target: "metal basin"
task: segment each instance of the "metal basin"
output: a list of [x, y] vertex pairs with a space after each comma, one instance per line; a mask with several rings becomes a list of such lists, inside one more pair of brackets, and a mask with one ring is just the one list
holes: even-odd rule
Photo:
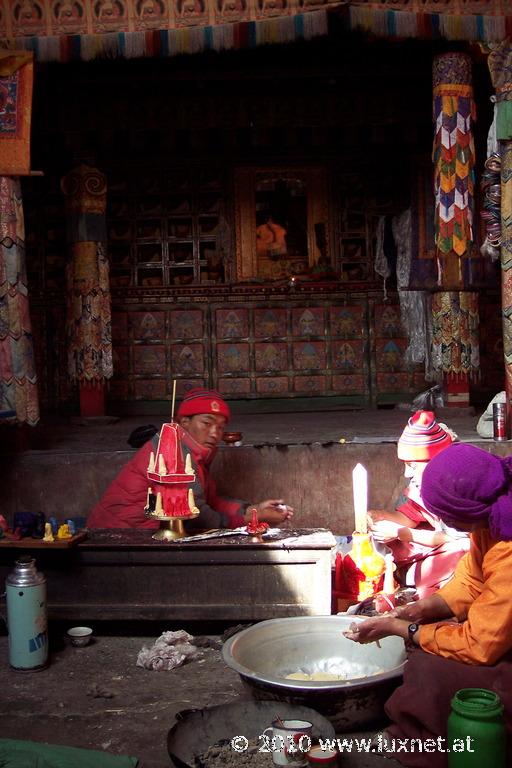
[[[337, 732], [356, 730], [382, 718], [384, 702], [400, 681], [406, 657], [403, 640], [394, 636], [380, 640], [380, 648], [374, 643], [359, 646], [342, 635], [352, 622], [365, 619], [352, 616], [330, 616], [324, 617], [296, 617], [270, 620], [259, 623], [230, 638], [223, 646], [223, 658], [227, 665], [236, 670], [257, 699], [282, 701], [311, 707], [325, 716], [332, 722]], [[347, 675], [344, 680], [306, 681], [285, 679], [288, 674], [300, 671], [309, 675], [321, 672]]]

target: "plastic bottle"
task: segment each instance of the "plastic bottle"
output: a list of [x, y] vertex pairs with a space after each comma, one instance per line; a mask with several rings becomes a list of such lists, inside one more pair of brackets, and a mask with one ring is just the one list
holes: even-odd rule
[[448, 768], [481, 768], [488, 765], [494, 768], [506, 768], [506, 737], [503, 719], [503, 705], [498, 695], [489, 690], [478, 688], [466, 688], [456, 692], [451, 702], [452, 710], [448, 720]]

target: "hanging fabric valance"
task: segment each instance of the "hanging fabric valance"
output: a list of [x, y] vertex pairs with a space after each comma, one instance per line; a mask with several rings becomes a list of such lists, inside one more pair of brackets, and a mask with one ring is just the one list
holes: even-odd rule
[[50, 4], [37, 0], [13, 0], [0, 15], [0, 46], [6, 48], [14, 47], [33, 51], [37, 61], [90, 60], [103, 57], [134, 58], [148, 56], [168, 56], [212, 50], [243, 49], [271, 43], [286, 43], [327, 34], [327, 9], [341, 5], [340, 0], [95, 0], [64, 0]]
[[499, 42], [512, 35], [512, 9], [509, 3], [496, 0], [380, 0], [356, 0], [350, 3], [349, 16], [350, 29], [359, 29], [380, 37], [461, 40], [481, 42]]

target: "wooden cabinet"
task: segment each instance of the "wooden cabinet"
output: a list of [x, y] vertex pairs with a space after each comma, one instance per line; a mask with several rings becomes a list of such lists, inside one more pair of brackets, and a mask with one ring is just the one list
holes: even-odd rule
[[172, 392], [172, 380], [176, 379], [179, 396], [194, 386], [213, 386], [230, 399], [266, 399], [336, 396], [346, 403], [377, 404], [406, 397], [422, 388], [422, 370], [408, 371], [404, 362], [406, 342], [401, 326], [398, 303], [391, 301], [384, 303], [377, 297], [316, 289], [295, 293], [274, 288], [266, 292], [260, 287], [233, 287], [229, 289], [188, 289], [175, 292], [171, 300], [147, 296], [143, 305], [127, 306], [120, 297], [115, 301], [113, 315], [114, 378], [110, 386], [113, 400], [170, 400]]

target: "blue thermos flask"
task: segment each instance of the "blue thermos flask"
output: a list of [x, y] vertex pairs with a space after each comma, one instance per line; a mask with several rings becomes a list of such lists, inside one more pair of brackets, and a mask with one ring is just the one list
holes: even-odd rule
[[35, 671], [45, 668], [48, 663], [48, 641], [47, 618], [46, 583], [44, 575], [37, 571], [34, 558], [27, 556], [16, 560], [14, 570], [7, 576], [6, 585], [7, 617], [9, 655], [9, 663], [14, 669], [24, 671]]

